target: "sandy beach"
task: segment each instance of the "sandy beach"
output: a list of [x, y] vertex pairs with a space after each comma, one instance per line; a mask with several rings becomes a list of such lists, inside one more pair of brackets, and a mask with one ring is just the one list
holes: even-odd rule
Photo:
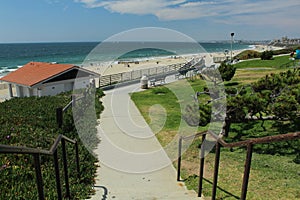
[[193, 56], [179, 56], [173, 57], [175, 56], [169, 57], [159, 58], [155, 58], [147, 60], [136, 61], [132, 62], [131, 61], [114, 63], [110, 64], [94, 64], [84, 68], [91, 70], [98, 73], [102, 75], [102, 76], [115, 74], [132, 71], [135, 70], [152, 68], [156, 67], [160, 67], [174, 64], [185, 63], [189, 61]]
[[[9, 96], [8, 85], [5, 83], [0, 83], [0, 102], [2, 102], [11, 98]], [[14, 85], [13, 88], [13, 93], [16, 94], [16, 91]]]
[[[183, 64], [188, 62], [195, 58], [203, 57], [206, 61], [206, 63], [210, 63], [212, 62], [214, 57], [224, 57], [224, 53], [218, 52], [214, 53], [203, 53], [199, 54], [183, 55], [164, 57], [153, 58], [148, 60], [144, 60], [131, 62], [132, 61], [114, 63], [108, 64], [99, 64], [95, 63], [87, 65], [86, 69], [91, 70], [103, 76], [121, 73], [128, 72], [136, 70], [146, 69], [160, 67], [177, 64]], [[234, 52], [233, 50], [233, 55], [236, 55], [245, 50], [235, 50]]]
[[[224, 52], [216, 52], [212, 53], [195, 54], [189, 55], [181, 55], [165, 57], [155, 58], [145, 60], [130, 62], [131, 61], [125, 62], [112, 63], [106, 64], [94, 63], [92, 64], [86, 63], [85, 69], [91, 70], [103, 76], [121, 73], [128, 72], [136, 70], [160, 67], [176, 64], [186, 63], [191, 60], [195, 57], [202, 57], [206, 59], [206, 63], [210, 63], [215, 58], [222, 60], [226, 58]], [[281, 47], [277, 47], [264, 45], [255, 45], [251, 50], [262, 52], [268, 50], [273, 50], [282, 49]], [[248, 49], [243, 49], [237, 50], [232, 51], [232, 55], [235, 56], [245, 50], [250, 50]], [[226, 56], [230, 56], [230, 53]]]

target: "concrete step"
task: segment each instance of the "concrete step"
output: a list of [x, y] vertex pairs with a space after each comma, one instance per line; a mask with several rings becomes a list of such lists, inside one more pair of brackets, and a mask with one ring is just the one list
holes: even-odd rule
[[[98, 196], [93, 196], [92, 200], [102, 200], [106, 199], [121, 200], [204, 200], [204, 198], [197, 197], [197, 196], [196, 192], [192, 191], [187, 191], [183, 193], [182, 191], [175, 191], [170, 194], [166, 192], [165, 193], [161, 191], [159, 193], [155, 193], [155, 191], [151, 192], [135, 191], [120, 192], [112, 194], [108, 191], [107, 190], [107, 194], [104, 194], [104, 190], [102, 190], [101, 196], [98, 190]], [[97, 190], [100, 188], [94, 188]]]

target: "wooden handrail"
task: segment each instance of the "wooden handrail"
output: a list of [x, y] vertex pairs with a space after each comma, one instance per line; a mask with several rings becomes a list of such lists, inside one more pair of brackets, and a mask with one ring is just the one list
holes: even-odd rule
[[[222, 138], [222, 135], [219, 136], [210, 131], [205, 131], [199, 133], [188, 136], [181, 136], [179, 139], [178, 157], [178, 161], [177, 180], [180, 181], [181, 156], [181, 152], [182, 144], [183, 140], [190, 140], [196, 137], [202, 136], [202, 144], [206, 138], [207, 134], [208, 135], [212, 136], [216, 143], [216, 153], [215, 162], [214, 177], [212, 193], [212, 199], [215, 200], [216, 198], [216, 192], [218, 177], [219, 164], [220, 152], [220, 146], [227, 148], [240, 147], [247, 147], [247, 153], [245, 162], [245, 166], [242, 186], [241, 195], [240, 199], [245, 200], [246, 198], [248, 186], [249, 177], [250, 173], [251, 163], [253, 149], [253, 145], [258, 144], [270, 143], [275, 142], [291, 140], [300, 139], [300, 132], [284, 134], [269, 136], [241, 141], [229, 143], [225, 142]], [[200, 159], [200, 167], [198, 191], [198, 197], [201, 197], [202, 193], [203, 168], [204, 166], [204, 155]], [[201, 147], [201, 156], [204, 150], [203, 145]]]
[[299, 132], [284, 134], [269, 136], [242, 141], [229, 143], [225, 142], [222, 138], [222, 136], [219, 136], [210, 131], [205, 131], [193, 135], [187, 136], [183, 136], [182, 139], [185, 140], [193, 139], [196, 137], [202, 136], [203, 135], [207, 135], [207, 134], [211, 136], [219, 143], [224, 147], [229, 148], [246, 146], [249, 144], [260, 144], [274, 142], [282, 141], [291, 140], [295, 139], [300, 138], [300, 132]]

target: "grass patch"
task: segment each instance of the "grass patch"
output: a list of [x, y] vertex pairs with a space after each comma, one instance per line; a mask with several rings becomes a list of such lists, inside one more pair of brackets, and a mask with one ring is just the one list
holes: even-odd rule
[[[299, 192], [299, 184], [298, 184], [300, 176], [298, 165], [292, 162], [292, 156], [274, 156], [254, 153], [253, 155], [250, 176], [248, 188], [247, 199], [268, 199], [272, 200], [283, 199], [300, 199]], [[219, 173], [217, 193], [217, 199], [226, 199], [230, 200], [239, 199], [241, 192], [242, 181], [246, 151], [239, 149], [231, 152], [227, 149], [222, 148], [221, 153]], [[182, 176], [188, 188], [198, 191], [198, 178], [199, 163], [197, 158], [194, 162], [184, 160], [182, 165], [184, 168]], [[205, 157], [205, 169], [203, 191], [203, 195], [207, 197], [211, 196], [212, 192], [212, 187], [214, 163], [214, 152]]]
[[151, 128], [151, 119], [149, 115], [149, 111], [152, 106], [155, 105], [161, 105], [167, 112], [167, 118], [163, 128], [163, 131], [171, 130], [175, 129], [179, 127], [181, 115], [180, 105], [176, 97], [168, 88], [164, 87], [158, 87], [150, 90], [146, 90], [140, 93], [135, 93], [131, 94], [131, 98], [136, 104], [143, 116], [146, 121], [150, 126]]
[[290, 63], [289, 56], [278, 56], [276, 57], [275, 57], [271, 60], [261, 60], [261, 59], [245, 61], [240, 62], [234, 65], [237, 69], [248, 68], [278, 68], [283, 65], [287, 63]]
[[237, 69], [235, 75], [229, 83], [236, 82], [234, 83], [239, 83], [239, 85], [249, 84], [254, 82], [272, 73], [278, 73], [286, 71], [286, 69], [268, 68], [270, 69], [264, 68], [252, 68], [254, 69], [248, 68], [240, 68], [242, 69]]

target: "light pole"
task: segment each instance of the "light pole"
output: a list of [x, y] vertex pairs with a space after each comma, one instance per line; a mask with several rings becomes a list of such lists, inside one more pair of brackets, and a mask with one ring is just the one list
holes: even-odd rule
[[231, 64], [233, 60], [232, 58], [233, 50], [232, 51], [233, 45], [233, 39], [234, 33], [232, 31], [231, 36]]

